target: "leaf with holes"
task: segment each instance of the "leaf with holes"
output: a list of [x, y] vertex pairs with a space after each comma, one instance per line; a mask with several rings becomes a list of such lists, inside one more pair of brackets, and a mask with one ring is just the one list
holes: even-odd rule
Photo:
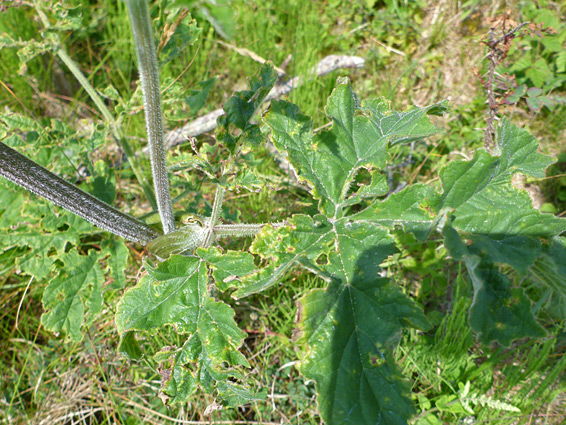
[[[242, 278], [243, 286], [233, 294], [239, 297], [263, 290], [276, 283], [290, 267], [301, 266], [328, 281], [327, 288], [313, 290], [300, 299], [299, 345], [303, 347], [300, 369], [305, 376], [316, 381], [319, 409], [326, 424], [405, 424], [414, 410], [405, 384], [392, 359], [391, 352], [404, 327], [426, 329], [429, 325], [419, 308], [391, 281], [381, 276], [379, 264], [395, 251], [394, 241], [389, 232], [394, 229], [414, 233], [421, 242], [431, 234], [449, 228], [454, 233], [444, 232], [446, 243], [456, 260], [465, 260], [475, 288], [475, 301], [469, 319], [484, 341], [498, 340], [505, 344], [521, 336], [541, 336], [541, 329], [531, 313], [529, 299], [495, 268], [497, 263], [507, 263], [523, 274], [541, 252], [540, 238], [549, 238], [565, 230], [564, 220], [542, 214], [533, 209], [527, 194], [513, 187], [510, 179], [518, 172], [540, 178], [552, 160], [536, 152], [537, 143], [526, 131], [518, 129], [504, 120], [499, 128], [497, 157], [480, 148], [471, 161], [454, 161], [441, 171], [442, 192], [426, 185], [418, 184], [380, 200], [387, 193], [381, 184], [389, 146], [416, 140], [437, 132], [426, 115], [441, 112], [443, 104], [398, 113], [390, 110], [385, 100], [360, 101], [352, 91], [349, 82], [343, 78], [329, 98], [325, 111], [334, 124], [330, 130], [313, 135], [311, 120], [287, 102], [275, 102], [265, 118], [276, 148], [285, 150], [300, 179], [307, 182], [319, 204], [319, 214], [312, 217], [297, 215], [287, 221], [290, 226], [276, 229], [265, 227], [252, 244], [252, 251], [266, 261], [266, 267]], [[373, 180], [369, 187], [350, 194], [350, 186], [360, 168], [367, 168]]]
[[249, 367], [247, 360], [238, 350], [246, 334], [238, 328], [234, 320], [234, 311], [227, 304], [214, 300], [208, 286], [208, 274], [206, 262], [198, 257], [173, 256], [156, 267], [146, 264], [147, 273], [136, 286], [127, 291], [118, 305], [116, 316], [116, 325], [122, 338], [121, 349], [131, 358], [139, 358], [139, 345], [133, 340], [132, 331], [154, 334], [165, 326], [173, 326], [177, 333], [188, 335], [183, 347], [170, 347], [157, 354], [157, 358], [163, 365], [162, 393], [172, 403], [184, 402], [200, 386], [208, 392], [213, 392], [228, 405], [235, 400], [253, 400], [257, 397], [242, 384], [234, 381], [241, 381], [244, 375], [241, 367]]

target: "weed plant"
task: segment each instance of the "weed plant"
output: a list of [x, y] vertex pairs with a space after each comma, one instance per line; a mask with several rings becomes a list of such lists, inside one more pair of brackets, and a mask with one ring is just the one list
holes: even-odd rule
[[[526, 95], [500, 109], [516, 125], [527, 126], [541, 142], [541, 152], [558, 157], [545, 178], [528, 177], [525, 187], [540, 188], [544, 210], [561, 217], [566, 203], [564, 173], [564, 103], [563, 60], [566, 10], [559, 3], [522, 1], [507, 12], [502, 2], [471, 1], [456, 5], [449, 1], [269, 2], [232, 1], [233, 20], [224, 29], [232, 39], [222, 38], [203, 8], [182, 20], [189, 30], [177, 58], [160, 64], [162, 95], [166, 128], [175, 128], [226, 103], [235, 90], [244, 90], [248, 76], [257, 75], [261, 65], [231, 46], [247, 49], [279, 66], [292, 54], [285, 70], [289, 77], [306, 74], [324, 55], [340, 53], [366, 57], [364, 69], [337, 72], [295, 88], [289, 97], [317, 128], [330, 123], [323, 106], [336, 86], [336, 76], [348, 73], [359, 99], [386, 97], [395, 110], [449, 100], [454, 111], [432, 120], [446, 131], [408, 146], [391, 147], [387, 180], [394, 191], [418, 181], [437, 186], [440, 169], [455, 159], [469, 159], [483, 144], [486, 108], [481, 76], [485, 51], [481, 41], [490, 28], [488, 19], [506, 13], [516, 21], [531, 20], [553, 30], [540, 35], [531, 32], [516, 40], [500, 71], [511, 83], [499, 87], [501, 98], [512, 97], [522, 83], [555, 100], [552, 107], [533, 108]], [[236, 301], [218, 290], [217, 299], [232, 305], [238, 327], [248, 334], [239, 350], [249, 360], [248, 381], [265, 389], [266, 398], [235, 407], [215, 410], [219, 398], [205, 391], [196, 392], [187, 402], [165, 406], [161, 399], [164, 362], [148, 354], [139, 362], [128, 361], [117, 352], [119, 341], [114, 319], [125, 287], [133, 287], [140, 277], [147, 254], [141, 244], [126, 243], [2, 179], [0, 183], [0, 300], [3, 307], [0, 317], [0, 420], [9, 423], [280, 423], [321, 424], [315, 381], [301, 374], [297, 303], [308, 292], [326, 287], [329, 283], [293, 265], [277, 285]], [[120, 210], [154, 224], [159, 221], [147, 186], [151, 180], [149, 159], [140, 152], [131, 163], [122, 155], [125, 142], [137, 153], [145, 146], [143, 103], [126, 4], [109, 0], [89, 3], [67, 0], [50, 4], [47, 29], [37, 15], [38, 2], [5, 2], [0, 20], [1, 141]], [[552, 262], [552, 252], [541, 256], [530, 270], [520, 273], [505, 265], [513, 290], [524, 288], [545, 337], [521, 337], [506, 344], [476, 337], [470, 326], [468, 311], [473, 302], [472, 270], [453, 260], [454, 251], [438, 243], [440, 234], [423, 241], [397, 229], [391, 231], [400, 250], [382, 263], [380, 274], [387, 276], [426, 313], [431, 325], [427, 330], [402, 329], [390, 340], [392, 356], [411, 386], [410, 397], [416, 408], [413, 424], [494, 423], [562, 423], [565, 419], [564, 263]], [[278, 221], [296, 214], [316, 215], [318, 202], [309, 195], [308, 188], [276, 165], [271, 152], [262, 145], [241, 155], [239, 164], [268, 181], [264, 185], [228, 192], [221, 218], [226, 223], [261, 223]], [[208, 158], [228, 158], [230, 149], [219, 147], [208, 134], [172, 149], [167, 155], [172, 167], [171, 193], [178, 222], [189, 214], [209, 217], [213, 209], [215, 190], [205, 170], [186, 165], [196, 150]], [[45, 287], [55, 279], [67, 278], [75, 273], [92, 273], [104, 289], [99, 311], [85, 307], [85, 325], [77, 339], [48, 331], [40, 316], [45, 312]], [[169, 326], [139, 336], [147, 353], [158, 353], [164, 347], [182, 347], [185, 338]], [[167, 27], [179, 18], [177, 9], [167, 9], [167, 0], [149, 3], [156, 44], [167, 43]], [[100, 96], [117, 123], [109, 122], [54, 49], [54, 42], [73, 60]], [[250, 249], [251, 239], [220, 239], [224, 251]], [[362, 172], [352, 186], [369, 184], [371, 176]], [[207, 94], [198, 84], [217, 77]], [[207, 99], [199, 109], [191, 95]], [[521, 64], [527, 60], [538, 64], [534, 69]], [[354, 205], [349, 213], [356, 214], [363, 208]]]

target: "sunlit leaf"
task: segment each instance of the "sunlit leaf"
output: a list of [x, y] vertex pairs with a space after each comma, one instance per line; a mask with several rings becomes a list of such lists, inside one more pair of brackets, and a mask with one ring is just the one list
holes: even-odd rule
[[[187, 339], [182, 348], [171, 348], [167, 355], [160, 354], [164, 369], [162, 392], [173, 403], [186, 401], [199, 385], [208, 392], [215, 392], [227, 405], [233, 397], [240, 398], [245, 392], [249, 400], [255, 399], [254, 395], [241, 384], [233, 383], [235, 388], [226, 387], [227, 380], [241, 380], [243, 376], [241, 366], [248, 367], [248, 362], [238, 350], [246, 334], [238, 328], [234, 320], [234, 311], [226, 304], [215, 300], [209, 292], [206, 262], [196, 257], [174, 256], [155, 267], [146, 264], [147, 273], [136, 286], [127, 291], [118, 305], [116, 317], [116, 324], [120, 334], [131, 339], [129, 332], [135, 331], [153, 334], [165, 326], [173, 326], [179, 334], [187, 334]], [[236, 397], [236, 388], [243, 393]]]

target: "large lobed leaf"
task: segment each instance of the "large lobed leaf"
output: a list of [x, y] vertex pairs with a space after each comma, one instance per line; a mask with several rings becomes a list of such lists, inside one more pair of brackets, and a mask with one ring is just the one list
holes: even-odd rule
[[416, 108], [402, 113], [392, 112], [388, 102], [384, 99], [363, 102], [353, 93], [348, 80], [339, 80], [338, 85], [329, 98], [325, 111], [333, 123], [332, 130], [313, 135], [311, 119], [299, 112], [296, 106], [284, 101], [273, 102], [270, 111], [264, 119], [270, 130], [276, 148], [287, 151], [291, 162], [297, 170], [300, 178], [306, 180], [312, 187], [314, 196], [320, 200], [320, 212], [330, 217], [342, 217], [343, 208], [349, 204], [346, 195], [350, 185], [361, 167], [383, 169], [387, 160], [387, 144], [413, 141], [437, 133], [425, 114], [443, 109], [443, 105], [435, 105], [425, 108]]
[[275, 284], [282, 274], [294, 265], [300, 265], [329, 281], [327, 288], [314, 290], [300, 300], [300, 342], [304, 347], [300, 368], [305, 376], [316, 381], [319, 407], [323, 420], [329, 424], [405, 424], [413, 411], [406, 387], [391, 359], [390, 352], [397, 334], [407, 325], [425, 329], [429, 324], [418, 308], [390, 280], [380, 277], [379, 263], [394, 251], [393, 241], [386, 228], [412, 232], [422, 241], [432, 232], [444, 231], [447, 247], [455, 259], [464, 261], [472, 281], [474, 300], [470, 313], [470, 323], [486, 343], [497, 340], [506, 345], [516, 338], [545, 334], [531, 313], [530, 302], [521, 288], [513, 288], [510, 280], [498, 270], [497, 263], [507, 263], [523, 274], [541, 252], [540, 238], [550, 238], [566, 230], [565, 221], [533, 209], [528, 194], [512, 186], [511, 179], [518, 172], [540, 178], [552, 160], [536, 152], [537, 144], [533, 137], [504, 120], [499, 129], [498, 147], [500, 155], [494, 156], [480, 148], [471, 161], [455, 161], [441, 171], [442, 193], [419, 183], [381, 201], [375, 200], [353, 216], [344, 217], [348, 206], [364, 201], [363, 189], [349, 196], [349, 187], [361, 167], [369, 169], [374, 180], [366, 191], [373, 197], [384, 194], [380, 172], [387, 161], [387, 145], [412, 141], [436, 132], [426, 115], [442, 109], [442, 105], [415, 109], [401, 113], [392, 112], [384, 99], [361, 102], [353, 92], [347, 80], [341, 80], [327, 102], [326, 113], [334, 122], [331, 130], [313, 136], [311, 120], [287, 102], [274, 102], [265, 120], [276, 148], [286, 151], [300, 178], [308, 183], [319, 202], [320, 215], [314, 217], [296, 216], [289, 220], [290, 227], [275, 229], [266, 226], [254, 242], [251, 250], [269, 261], [267, 268], [243, 277], [243, 286], [234, 294], [241, 297]]
[[[215, 392], [226, 405], [241, 404], [256, 398], [247, 388], [233, 382], [242, 379], [241, 366], [249, 366], [248, 362], [238, 350], [246, 335], [235, 323], [233, 310], [226, 304], [215, 300], [209, 292], [207, 264], [202, 258], [194, 257], [173, 256], [156, 267], [146, 264], [147, 273], [136, 286], [127, 291], [118, 305], [116, 316], [116, 325], [122, 338], [121, 351], [131, 358], [139, 358], [141, 351], [133, 336], [134, 330], [154, 334], [164, 326], [174, 326], [177, 333], [189, 335], [182, 347], [168, 347], [156, 354], [156, 359], [163, 364], [162, 392], [171, 404], [185, 401], [200, 386], [210, 393]], [[203, 250], [203, 257], [207, 254], [215, 259], [214, 253]]]
[[407, 395], [409, 390], [391, 356], [391, 351], [402, 329], [408, 326], [426, 329], [430, 326], [420, 309], [389, 279], [379, 277], [379, 263], [395, 251], [393, 240], [385, 229], [377, 225], [365, 222], [352, 222], [344, 218], [332, 225], [335, 247], [326, 264], [321, 265], [321, 274], [331, 281], [327, 289], [317, 289], [309, 293], [301, 299], [302, 320], [298, 326], [302, 334], [298, 342], [307, 346], [300, 368], [303, 374], [317, 383], [318, 405], [322, 416], [328, 424], [367, 424], [371, 423], [404, 424], [414, 411], [411, 400]]
[[532, 203], [527, 193], [514, 187], [511, 182], [513, 175], [519, 172], [535, 177], [544, 176], [544, 169], [554, 160], [536, 152], [537, 140], [525, 130], [514, 127], [508, 120], [503, 120], [498, 130], [498, 147], [501, 152], [500, 156], [492, 156], [483, 149], [479, 149], [470, 161], [455, 161], [447, 165], [440, 173], [443, 190], [439, 195], [430, 188], [420, 185], [411, 186], [381, 203], [377, 202], [356, 215], [356, 219], [365, 219], [380, 223], [388, 227], [401, 226], [419, 236], [425, 236], [433, 230], [443, 216], [450, 214], [454, 218], [453, 227], [473, 243], [470, 248], [475, 253], [485, 252], [494, 262], [507, 263], [523, 274], [533, 263], [542, 249], [538, 238], [551, 238], [566, 230], [565, 220], [540, 212], [532, 207]]
[[[439, 194], [421, 184], [410, 187], [380, 203], [374, 203], [355, 216], [390, 227], [399, 226], [421, 238], [433, 231], [444, 229], [447, 221], [453, 229], [451, 240], [446, 239], [447, 246], [455, 259], [464, 261], [473, 285], [474, 299], [470, 313], [470, 324], [486, 344], [495, 340], [508, 346], [513, 339], [543, 335], [542, 328], [537, 324], [522, 288], [513, 288], [510, 281], [495, 268], [495, 264], [508, 264], [523, 276], [543, 252], [541, 240], [556, 237], [566, 230], [566, 220], [535, 210], [527, 193], [514, 187], [512, 183], [512, 176], [518, 172], [535, 177], [544, 176], [544, 169], [554, 160], [536, 152], [538, 143], [527, 131], [513, 126], [508, 120], [502, 120], [498, 130], [498, 156], [493, 156], [480, 148], [470, 161], [455, 161], [447, 165], [440, 173], [443, 191]], [[453, 242], [455, 237], [469, 241], [456, 249]], [[560, 291], [555, 294], [555, 300], [562, 296]]]
[[[378, 222], [344, 217], [345, 208], [366, 198], [386, 194], [380, 169], [386, 165], [388, 144], [411, 141], [437, 132], [425, 114], [443, 107], [418, 108], [402, 113], [391, 112], [385, 100], [361, 102], [352, 91], [348, 81], [342, 80], [327, 103], [326, 112], [333, 121], [333, 129], [313, 136], [311, 121], [288, 102], [275, 102], [265, 119], [272, 132], [275, 147], [288, 150], [289, 159], [302, 179], [306, 180], [319, 200], [320, 215], [312, 217], [298, 215], [289, 220], [290, 227], [276, 229], [265, 227], [252, 245], [252, 251], [271, 261], [267, 268], [243, 278], [243, 287], [236, 291], [235, 296], [243, 296], [262, 290], [276, 282], [279, 276], [294, 265], [302, 266], [328, 281], [328, 288], [311, 291], [300, 300], [299, 345], [304, 347], [300, 369], [305, 376], [316, 381], [319, 409], [327, 424], [404, 424], [414, 411], [407, 387], [392, 359], [391, 352], [403, 328], [409, 326], [427, 330], [429, 324], [420, 309], [390, 280], [380, 276], [379, 263], [396, 251], [390, 232]], [[370, 170], [373, 182], [352, 195], [348, 194], [350, 185], [361, 167]]]

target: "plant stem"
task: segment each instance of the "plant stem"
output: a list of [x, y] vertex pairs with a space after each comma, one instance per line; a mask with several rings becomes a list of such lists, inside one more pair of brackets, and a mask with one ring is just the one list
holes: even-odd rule
[[225, 188], [217, 183], [215, 196], [212, 208], [211, 216], [205, 224], [207, 232], [205, 233], [205, 237], [201, 244], [201, 246], [206, 248], [211, 246], [215, 239], [215, 235], [214, 228], [218, 222], [222, 207], [225, 192]]
[[225, 192], [225, 188], [221, 185], [217, 185], [216, 188], [215, 198], [213, 203], [209, 226], [214, 226], [217, 224], [222, 208], [224, 197]]
[[[120, 145], [126, 156], [132, 170], [138, 181], [141, 185], [148, 200], [153, 210], [157, 209], [157, 204], [151, 188], [136, 159], [136, 155], [131, 147], [117, 122], [96, 91], [71, 57], [67, 53], [57, 38], [59, 45], [56, 52], [59, 57], [65, 64], [90, 97], [104, 118], [108, 123], [115, 139]], [[44, 27], [47, 29], [51, 27], [49, 21], [37, 3], [35, 3], [35, 9]]]
[[33, 161], [4, 144], [0, 142], [0, 175], [34, 193], [45, 198], [88, 221], [98, 227], [131, 241], [146, 244], [161, 235], [158, 231], [128, 215], [123, 213], [59, 177]]
[[259, 224], [230, 224], [218, 225], [214, 226], [214, 233], [216, 238], [227, 237], [241, 237], [254, 236], [260, 232], [266, 225], [266, 223]]
[[138, 61], [138, 66], [143, 93], [148, 141], [150, 152], [152, 172], [158, 208], [165, 234], [175, 231], [175, 226], [171, 200], [168, 174], [167, 170], [165, 149], [163, 141], [163, 130], [160, 97], [159, 75], [156, 51], [153, 39], [147, 0], [126, 0], [133, 32]]

